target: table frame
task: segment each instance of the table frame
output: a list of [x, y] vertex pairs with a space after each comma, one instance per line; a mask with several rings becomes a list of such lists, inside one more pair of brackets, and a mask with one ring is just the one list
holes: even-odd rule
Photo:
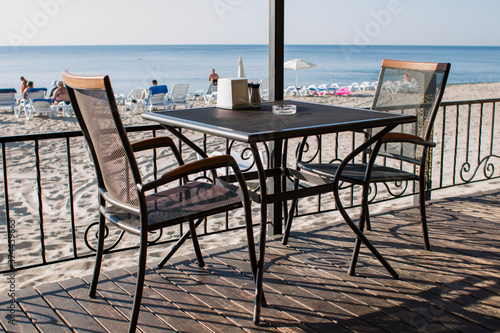
[[[240, 120], [251, 119], [251, 114], [255, 118], [257, 111], [247, 110], [228, 110], [215, 107], [164, 112], [144, 113], [142, 117], [159, 123], [188, 146], [203, 157], [208, 157], [203, 150], [182, 134], [181, 129], [183, 128], [232, 140], [248, 143], [252, 152], [257, 169], [257, 176], [260, 187], [260, 194], [256, 201], [261, 204], [261, 213], [258, 270], [256, 283], [257, 287], [255, 300], [254, 321], [259, 322], [261, 304], [265, 304], [262, 287], [264, 262], [265, 258], [266, 228], [269, 212], [273, 226], [272, 233], [282, 233], [282, 203], [285, 201], [326, 192], [325, 187], [332, 190], [339, 211], [350, 228], [394, 278], [399, 278], [398, 274], [370, 242], [359, 228], [353, 222], [342, 205], [339, 194], [339, 175], [347, 164], [356, 156], [374, 143], [380, 144], [380, 139], [398, 125], [416, 121], [414, 116], [387, 113], [361, 109], [340, 107], [295, 101], [278, 101], [264, 103], [259, 111], [270, 112], [272, 105], [292, 103], [297, 105], [299, 119], [312, 123], [316, 122], [316, 126], [310, 125], [280, 128], [264, 128], [261, 132], [254, 128], [246, 132], [241, 130], [245, 125], [230, 120], [228, 126], [224, 126], [223, 115]], [[309, 188], [287, 191], [284, 187], [284, 178], [287, 174], [286, 157], [283, 157], [284, 141], [291, 138], [365, 129], [371, 127], [383, 127], [380, 131], [355, 149], [340, 164], [337, 174], [332, 183], [328, 183]], [[334, 123], [320, 123], [317, 119], [312, 121], [305, 116], [307, 110], [322, 110], [317, 112], [326, 115], [325, 110], [346, 116], [346, 122], [338, 121]], [[268, 170], [264, 169], [257, 145], [260, 141], [268, 143], [270, 154]], [[267, 113], [260, 113], [263, 119], [281, 121], [286, 124], [286, 118], [295, 116], [280, 116]], [[368, 181], [377, 154], [372, 154], [367, 165], [366, 174]], [[355, 120], [350, 112], [357, 113], [366, 119]], [[265, 182], [268, 178], [272, 180], [268, 187]], [[231, 177], [226, 177], [225, 180], [231, 181]], [[199, 121], [195, 116], [199, 112]], [[288, 118], [291, 123], [294, 118]]]

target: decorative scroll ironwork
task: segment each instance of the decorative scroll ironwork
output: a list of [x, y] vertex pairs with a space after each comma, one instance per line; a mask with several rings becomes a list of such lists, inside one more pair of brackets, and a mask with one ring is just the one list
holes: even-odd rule
[[[96, 253], [96, 248], [91, 243], [91, 239], [92, 235], [94, 236], [96, 243], [98, 239], [98, 228], [99, 222], [94, 222], [89, 224], [85, 230], [84, 235], [84, 241], [87, 248]], [[148, 243], [151, 244], [157, 243], [163, 234], [162, 229], [149, 233], [152, 238], [148, 237]], [[124, 230], [121, 230], [116, 240], [109, 246], [105, 247], [104, 252], [108, 252], [115, 248], [119, 244], [122, 239], [125, 232]], [[105, 225], [105, 234], [104, 236], [105, 242], [109, 235], [109, 229], [107, 225]], [[95, 232], [90, 231], [93, 227], [97, 227], [96, 228]]]
[[[98, 238], [98, 228], [99, 222], [94, 222], [89, 224], [85, 230], [84, 235], [84, 240], [85, 244], [91, 251], [96, 252], [97, 249], [91, 243], [91, 241], [89, 237], [93, 234], [95, 238], [96, 242]], [[123, 237], [124, 233], [123, 229], [114, 243], [107, 247], [105, 247], [104, 251], [109, 251], [116, 247]], [[104, 237], [106, 241], [109, 234], [109, 229], [107, 225], [105, 227], [105, 233]], [[90, 231], [93, 227], [97, 227], [96, 228], [95, 232]]]
[[[316, 141], [316, 149], [312, 152], [312, 156], [306, 159], [305, 156], [310, 154], [311, 145], [309, 139], [310, 141], [311, 137], [308, 138], [308, 141], [305, 142], [303, 152], [302, 161], [305, 163], [310, 163], [319, 156], [319, 155], [321, 151], [321, 137], [318, 135], [314, 136], [314, 137]], [[299, 142], [295, 150], [295, 156], [298, 156], [299, 151], [301, 147]], [[330, 162], [331, 163], [334, 161]]]
[[461, 168], [460, 175], [461, 180], [465, 183], [468, 183], [472, 181], [478, 173], [482, 166], [482, 174], [486, 179], [490, 179], [494, 177], [495, 171], [495, 165], [489, 161], [492, 159], [499, 159], [500, 163], [500, 156], [496, 155], [488, 155], [481, 160], [473, 171], [471, 173], [471, 164], [468, 162], [463, 163]]

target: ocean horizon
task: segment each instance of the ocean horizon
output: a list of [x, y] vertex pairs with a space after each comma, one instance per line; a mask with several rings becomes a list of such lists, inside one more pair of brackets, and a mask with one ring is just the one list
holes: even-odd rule
[[[189, 91], [206, 90], [209, 84], [208, 77], [213, 67], [220, 77], [237, 77], [238, 59], [241, 54], [247, 79], [258, 80], [268, 77], [268, 45], [116, 45], [76, 46], [46, 46], [0, 47], [0, 88], [16, 88], [19, 95], [20, 75], [33, 82], [36, 87], [45, 87], [50, 89], [52, 81], [61, 79], [61, 71], [65, 69], [76, 74], [97, 75], [108, 74], [111, 80], [115, 93], [126, 94], [135, 88], [148, 88], [152, 79], [171, 88], [175, 84], [186, 83], [190, 85]], [[448, 84], [500, 82], [500, 47], [488, 46], [441, 46], [349, 45], [285, 45], [285, 61], [298, 58], [317, 64], [316, 68], [298, 71], [286, 70], [284, 86], [295, 85], [296, 73], [300, 85], [337, 83], [341, 86], [349, 85], [354, 82], [377, 81], [382, 58], [392, 59], [431, 62], [448, 62], [452, 64]]]

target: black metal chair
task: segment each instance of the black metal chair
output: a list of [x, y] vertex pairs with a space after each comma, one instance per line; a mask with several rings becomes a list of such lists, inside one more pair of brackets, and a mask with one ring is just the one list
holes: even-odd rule
[[[450, 63], [426, 63], [390, 60], [384, 59], [382, 65], [377, 88], [371, 110], [394, 112], [415, 115], [417, 119], [416, 123], [401, 125], [382, 137], [377, 143], [363, 152], [362, 163], [350, 163], [345, 166], [340, 176], [340, 181], [363, 186], [359, 227], [363, 231], [366, 221], [367, 229], [371, 228], [369, 219], [368, 196], [371, 183], [403, 182], [414, 181], [419, 181], [419, 198], [422, 230], [425, 249], [430, 250], [425, 207], [425, 195], [426, 187], [430, 188], [430, 149], [436, 145], [432, 141], [433, 125], [444, 91], [450, 67]], [[339, 163], [307, 163], [302, 161], [303, 153], [307, 138], [303, 138], [297, 157], [297, 169], [318, 176], [324, 181], [332, 180], [336, 174]], [[295, 199], [292, 203], [286, 226], [282, 243], [287, 244], [297, 203]], [[360, 240], [357, 238], [349, 273], [353, 274], [360, 248]], [[375, 164], [367, 169], [367, 158], [372, 155], [384, 157], [385, 164]], [[377, 129], [364, 131], [367, 137], [375, 136]], [[402, 167], [406, 163], [413, 165], [410, 169]], [[398, 163], [388, 164], [387, 160], [394, 160]], [[295, 178], [295, 186], [299, 186], [299, 179]]]
[[[237, 164], [230, 155], [215, 156], [185, 164], [172, 140], [167, 137], [158, 137], [130, 143], [120, 118], [110, 81], [108, 76], [77, 76], [64, 71], [62, 75], [67, 88], [77, 118], [91, 152], [95, 167], [99, 191], [99, 209], [100, 213], [97, 251], [93, 277], [89, 293], [90, 297], [95, 297], [104, 248], [106, 221], [122, 229], [140, 237], [139, 263], [134, 303], [130, 320], [129, 332], [135, 331], [138, 319], [145, 276], [148, 240], [148, 233], [166, 227], [188, 222], [189, 230], [159, 264], [160, 268], [190, 235], [191, 236], [199, 265], [204, 265], [196, 234], [196, 227], [205, 217], [243, 207], [246, 223], [247, 237], [251, 267], [255, 280], [257, 268], [250, 207], [250, 201], [244, 180]], [[181, 166], [164, 174], [158, 179], [146, 183], [142, 180], [133, 152], [163, 147], [170, 149]], [[230, 190], [207, 182], [188, 181], [188, 175], [214, 170], [221, 167], [230, 167], [236, 176], [242, 191], [242, 197]], [[170, 183], [168, 189], [163, 186]]]

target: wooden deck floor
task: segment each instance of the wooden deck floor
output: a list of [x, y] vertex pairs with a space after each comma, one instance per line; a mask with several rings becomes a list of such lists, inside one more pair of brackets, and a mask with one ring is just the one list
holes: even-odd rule
[[[294, 230], [288, 247], [276, 240], [268, 242], [266, 273], [264, 278], [266, 297], [270, 307], [263, 309], [263, 324], [259, 327], [252, 325], [253, 286], [244, 247], [218, 248], [204, 253], [207, 265], [201, 270], [190, 258], [178, 257], [163, 269], [149, 268], [139, 326], [144, 332], [237, 332], [241, 331], [320, 332], [485, 332], [500, 331], [500, 192], [431, 202], [428, 211], [432, 252], [422, 251], [418, 220], [418, 209], [412, 208], [389, 212], [372, 218], [374, 229], [368, 236], [401, 276], [399, 280], [393, 280], [366, 249], [362, 250], [356, 276], [352, 277], [346, 273], [353, 244], [352, 234], [341, 221], [319, 230], [309, 231]], [[5, 295], [0, 305], [2, 327], [9, 332], [126, 332], [128, 325], [127, 317], [130, 313], [134, 283], [134, 268], [104, 272], [99, 288], [99, 297], [94, 300], [87, 297], [89, 276], [42, 285], [16, 292], [15, 319], [9, 323], [10, 304]]]

